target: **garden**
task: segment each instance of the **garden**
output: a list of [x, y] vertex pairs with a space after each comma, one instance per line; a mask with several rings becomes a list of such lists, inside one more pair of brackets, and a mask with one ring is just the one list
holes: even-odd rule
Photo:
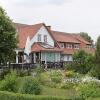
[[86, 75], [75, 72], [72, 70], [52, 69], [44, 70], [39, 66], [38, 68], [34, 69], [30, 72], [29, 72], [26, 70], [11, 70], [1, 74], [0, 87], [0, 99], [5, 100], [89, 100], [87, 99], [94, 100], [100, 100], [97, 98], [100, 98], [100, 80], [97, 79], [92, 77], [87, 74]]

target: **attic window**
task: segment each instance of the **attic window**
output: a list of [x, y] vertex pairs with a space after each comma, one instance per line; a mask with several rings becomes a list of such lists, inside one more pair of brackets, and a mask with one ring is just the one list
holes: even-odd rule
[[37, 41], [40, 42], [41, 42], [41, 34], [38, 34]]
[[47, 43], [47, 35], [44, 35], [44, 42]]

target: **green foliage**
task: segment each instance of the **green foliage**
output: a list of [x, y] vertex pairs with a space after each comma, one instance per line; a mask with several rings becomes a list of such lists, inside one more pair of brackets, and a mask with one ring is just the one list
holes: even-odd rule
[[61, 85], [61, 88], [64, 89], [73, 89], [75, 85], [74, 83], [70, 82], [66, 83], [65, 83]]
[[77, 52], [73, 55], [73, 61], [74, 59], [73, 64], [73, 69], [77, 72], [82, 73], [80, 74], [85, 74], [89, 72], [94, 65], [94, 57], [91, 55], [86, 53], [85, 51], [81, 50]]
[[49, 72], [44, 72], [40, 74], [39, 78], [39, 82], [44, 85], [48, 85], [51, 81], [51, 79], [48, 73]]
[[73, 70], [72, 62], [68, 63], [64, 63], [64, 70]]
[[93, 77], [95, 77], [99, 79], [100, 79], [100, 66], [97, 64], [95, 64], [95, 65], [90, 71], [88, 74]]
[[71, 78], [69, 77], [74, 77], [74, 73], [75, 75], [74, 71], [69, 70], [71, 71], [66, 71], [65, 74], [65, 76]]
[[16, 32], [14, 27], [13, 26], [12, 22], [8, 16], [6, 14], [4, 10], [0, 7], [0, 63], [4, 63], [3, 64], [5, 63], [5, 65], [7, 61], [11, 61], [14, 57], [14, 49], [16, 48], [17, 40], [15, 36]]
[[0, 91], [0, 99], [3, 100], [82, 100], [81, 98], [75, 98], [73, 97], [72, 99], [70, 98], [64, 97], [50, 96], [37, 96], [25, 94], [21, 94], [17, 93], [17, 94], [3, 91]]
[[4, 79], [4, 81], [3, 79], [0, 83], [0, 90], [5, 91], [16, 92], [16, 78], [17, 80], [16, 72], [12, 72], [8, 74], [7, 74]]
[[91, 97], [100, 97], [100, 84], [95, 82], [85, 82], [87, 83], [83, 83], [79, 84], [78, 89], [80, 96], [85, 99]]
[[37, 75], [43, 72], [44, 72], [44, 70], [42, 66], [41, 67], [39, 63], [38, 66], [34, 71], [38, 74]]
[[60, 71], [58, 71], [54, 70], [56, 71], [51, 71], [50, 74], [51, 80], [56, 83], [60, 83], [62, 80], [62, 75]]
[[93, 42], [92, 38], [87, 34], [89, 33], [84, 32], [80, 32], [80, 36], [82, 37], [87, 41], [91, 43], [93, 43]]
[[29, 70], [17, 70], [17, 75], [21, 77], [27, 76], [31, 75], [31, 71]]
[[0, 80], [3, 80], [5, 76], [6, 75], [11, 72], [10, 71], [9, 69], [3, 69], [0, 73]]
[[96, 63], [100, 64], [100, 35], [97, 40], [96, 53]]
[[91, 69], [89, 73], [90, 75], [99, 79], [100, 79], [100, 35], [97, 40], [96, 49], [94, 61], [95, 61], [94, 64], [95, 62], [95, 66]]
[[19, 91], [18, 92], [25, 94], [33, 94], [37, 95], [41, 93], [41, 89], [42, 90], [40, 85], [38, 81], [37, 80], [32, 78], [33, 77], [24, 77], [23, 82], [22, 81], [20, 88], [19, 86]]

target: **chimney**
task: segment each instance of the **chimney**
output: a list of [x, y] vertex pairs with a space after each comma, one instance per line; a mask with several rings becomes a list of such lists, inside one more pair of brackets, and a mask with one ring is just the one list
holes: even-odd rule
[[49, 29], [47, 30], [51, 30], [51, 26], [45, 26]]

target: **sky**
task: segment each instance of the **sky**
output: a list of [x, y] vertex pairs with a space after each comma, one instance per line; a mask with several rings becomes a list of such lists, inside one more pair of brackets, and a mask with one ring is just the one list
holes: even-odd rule
[[72, 33], [87, 32], [94, 40], [95, 42], [97, 38], [100, 34], [100, 0], [0, 0], [0, 6], [2, 6], [6, 11], [9, 17], [15, 22], [27, 24], [45, 23], [46, 25], [50, 25], [52, 29], [53, 30], [65, 32]]

